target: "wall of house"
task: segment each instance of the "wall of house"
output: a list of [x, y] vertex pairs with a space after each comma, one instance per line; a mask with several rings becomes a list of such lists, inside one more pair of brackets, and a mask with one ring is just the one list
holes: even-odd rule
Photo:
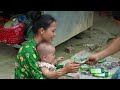
[[57, 21], [57, 27], [56, 34], [57, 34], [55, 38], [52, 43], [56, 46], [62, 43], [76, 35], [83, 31], [88, 29], [88, 28], [92, 27], [93, 23], [93, 18], [94, 12], [92, 11], [45, 11], [42, 13], [47, 14], [49, 14], [53, 16]]

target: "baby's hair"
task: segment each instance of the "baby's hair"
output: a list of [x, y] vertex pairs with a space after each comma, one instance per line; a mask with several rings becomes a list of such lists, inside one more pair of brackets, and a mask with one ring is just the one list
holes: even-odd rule
[[56, 48], [50, 43], [43, 42], [41, 43], [37, 46], [37, 50], [39, 54], [40, 52], [40, 55], [45, 54], [47, 54], [51, 49], [52, 48]]

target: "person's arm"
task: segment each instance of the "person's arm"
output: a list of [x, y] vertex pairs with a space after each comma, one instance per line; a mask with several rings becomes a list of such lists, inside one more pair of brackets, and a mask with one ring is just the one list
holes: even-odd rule
[[51, 71], [47, 68], [46, 67], [42, 67], [41, 69], [43, 74], [49, 79], [58, 79], [56, 78], [60, 77], [57, 71]]
[[78, 71], [80, 66], [80, 64], [76, 64], [72, 62], [70, 62], [66, 64], [65, 67], [61, 68], [63, 69], [59, 69], [56, 71], [50, 71], [46, 68], [45, 67], [41, 68], [42, 72], [46, 77], [50, 79], [54, 79], [58, 78], [63, 75], [65, 75], [65, 74], [70, 72], [73, 73]]
[[31, 49], [27, 49], [26, 52], [30, 52], [25, 54], [26, 58], [26, 63], [28, 67], [28, 71], [30, 76], [31, 76], [32, 79], [38, 79], [43, 78], [41, 74], [41, 69], [38, 65], [37, 63], [39, 60], [39, 56], [36, 55], [38, 54], [33, 53]]
[[56, 58], [52, 64], [55, 65], [57, 65], [57, 61], [58, 62]]
[[114, 54], [120, 50], [120, 37], [116, 39], [107, 47], [107, 48], [100, 52], [95, 55], [98, 59], [99, 60], [100, 60], [110, 55]]
[[69, 72], [68, 71], [66, 68], [59, 69], [55, 71], [51, 71], [47, 68], [46, 67], [42, 67], [41, 69], [43, 74], [48, 78], [51, 79], [56, 79], [65, 74]]
[[99, 60], [103, 59], [108, 56], [114, 54], [120, 50], [120, 37], [116, 39], [109, 45], [109, 46], [102, 51], [97, 53], [98, 54], [96, 54], [89, 56], [88, 61], [86, 63], [90, 65], [92, 65], [96, 64]]

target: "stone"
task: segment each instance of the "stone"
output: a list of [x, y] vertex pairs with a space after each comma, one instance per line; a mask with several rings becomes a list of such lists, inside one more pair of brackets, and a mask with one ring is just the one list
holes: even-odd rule
[[66, 47], [65, 50], [65, 52], [69, 53], [73, 53], [72, 52], [75, 48], [71, 46], [70, 47]]

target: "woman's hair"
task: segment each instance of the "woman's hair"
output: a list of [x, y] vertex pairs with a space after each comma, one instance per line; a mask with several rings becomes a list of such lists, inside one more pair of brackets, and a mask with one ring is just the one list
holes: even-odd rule
[[[32, 29], [34, 34], [35, 33], [36, 34], [39, 28], [43, 28], [45, 30], [49, 28], [52, 22], [56, 21], [53, 17], [47, 14], [40, 15], [39, 13], [35, 12], [34, 14], [33, 12], [32, 20], [34, 21], [33, 24]], [[37, 14], [37, 15], [36, 16], [36, 14]]]

